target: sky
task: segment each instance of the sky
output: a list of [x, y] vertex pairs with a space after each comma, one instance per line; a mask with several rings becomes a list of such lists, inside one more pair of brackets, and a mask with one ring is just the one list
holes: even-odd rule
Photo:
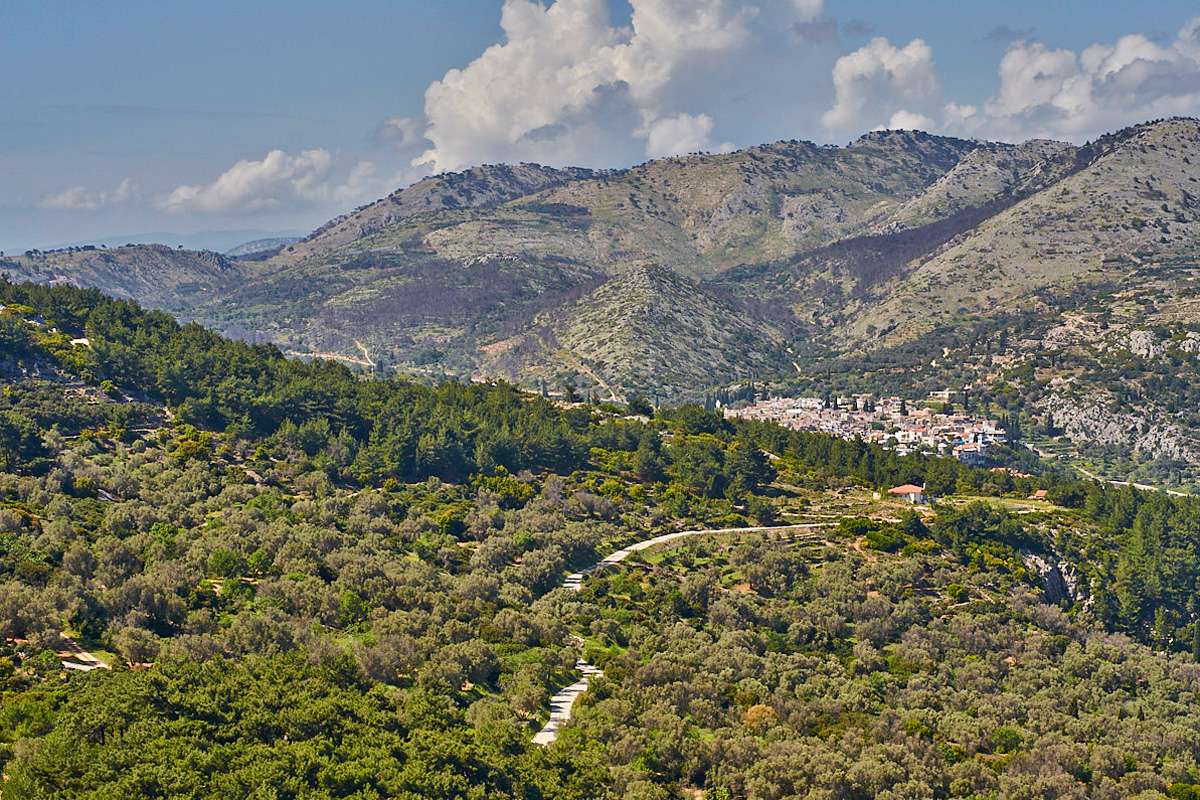
[[1194, 0], [1135, 3], [1098, 0], [1011, 0], [1005, 4], [935, 0], [354, 0], [332, 3], [322, 0], [1, 0], [0, 10], [0, 231], [0, 251], [146, 237], [196, 246], [229, 247], [242, 238], [301, 232], [430, 174], [485, 163], [532, 161], [559, 166], [623, 167], [656, 157], [696, 151], [716, 152], [784, 138], [843, 144], [874, 128], [916, 128], [953, 136], [1014, 141], [1046, 136], [1080, 142], [1129, 124], [1171, 115], [1200, 116], [1200, 8]]

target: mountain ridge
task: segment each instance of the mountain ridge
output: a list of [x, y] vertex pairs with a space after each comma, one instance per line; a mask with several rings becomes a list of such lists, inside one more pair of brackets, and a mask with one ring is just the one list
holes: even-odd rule
[[[941, 329], [1037, 306], [1039, 291], [1078, 291], [1119, 280], [1141, 265], [1184, 262], [1195, 256], [1200, 235], [1200, 128], [1195, 119], [1178, 117], [1131, 126], [1080, 146], [1043, 139], [1014, 144], [963, 140], [915, 131], [872, 131], [841, 147], [787, 139], [726, 153], [673, 156], [618, 170], [492, 164], [430, 177], [333, 220], [272, 255], [229, 263], [210, 253], [112, 248], [104, 258], [71, 252], [9, 258], [0, 269], [37, 280], [72, 280], [172, 311], [236, 335], [267, 339], [297, 351], [359, 353], [366, 346], [382, 367], [419, 375], [502, 376], [530, 386], [572, 382], [622, 395], [635, 392], [687, 398], [754, 373], [804, 372], [807, 352], [846, 353], [922, 341]], [[648, 279], [663, 292], [658, 306], [640, 319], [637, 337], [623, 305], [644, 291]]]

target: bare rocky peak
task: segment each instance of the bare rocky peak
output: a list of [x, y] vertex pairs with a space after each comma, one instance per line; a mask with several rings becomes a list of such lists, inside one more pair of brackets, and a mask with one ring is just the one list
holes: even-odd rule
[[905, 154], [918, 157], [943, 171], [951, 169], [964, 155], [980, 146], [978, 142], [950, 137], [931, 134], [916, 130], [882, 130], [868, 132], [849, 144], [845, 149], [849, 151], [860, 150], [875, 150], [882, 154]]
[[410, 217], [457, 209], [480, 208], [508, 201], [568, 182], [591, 177], [596, 174], [593, 170], [582, 168], [559, 169], [535, 164], [501, 165], [479, 165], [464, 171], [427, 177], [386, 197], [323, 225], [293, 248], [299, 256], [315, 250], [334, 247], [375, 232]]
[[1077, 148], [1068, 143], [1043, 139], [1034, 139], [1018, 145], [990, 142], [982, 143], [968, 152], [924, 192], [901, 205], [876, 227], [878, 233], [889, 233], [907, 229], [949, 217], [967, 209], [1019, 199], [1059, 180], [1075, 168]]

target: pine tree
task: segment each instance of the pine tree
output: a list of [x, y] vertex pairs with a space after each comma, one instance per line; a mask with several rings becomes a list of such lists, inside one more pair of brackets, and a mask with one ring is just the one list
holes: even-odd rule
[[643, 431], [634, 455], [634, 471], [643, 482], [653, 482], [661, 480], [664, 476], [664, 466], [661, 448], [661, 441], [657, 433], [648, 429]]

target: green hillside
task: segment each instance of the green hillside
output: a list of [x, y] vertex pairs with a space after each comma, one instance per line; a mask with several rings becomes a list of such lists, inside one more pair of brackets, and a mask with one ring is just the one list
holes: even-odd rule
[[[1050, 469], [1024, 477], [761, 423], [733, 422], [695, 405], [646, 411], [614, 404], [556, 403], [503, 384], [423, 384], [358, 376], [342, 364], [289, 360], [272, 346], [242, 344], [91, 290], [0, 282], [0, 770], [5, 798], [273, 796], [384, 798], [611, 798], [855, 796], [1191, 796], [1200, 790], [1200, 716], [1194, 702], [1200, 645], [1195, 586], [1200, 574], [1200, 500], [1078, 481]], [[553, 745], [532, 745], [555, 690], [575, 681], [579, 656], [603, 668]], [[579, 592], [560, 587], [565, 577], [618, 548], [668, 531], [709, 531], [583, 576]], [[879, 491], [909, 481], [923, 485], [935, 504], [915, 507]], [[675, 280], [647, 274], [633, 282], [665, 289]]]
[[[526, 388], [559, 393], [566, 385], [607, 398], [641, 395], [679, 403], [749, 379], [838, 390], [859, 379], [834, 365], [905, 352], [903, 381], [877, 384], [891, 393], [944, 380], [950, 351], [980, 392], [1007, 392], [1004, 370], [981, 368], [976, 331], [1028, 325], [1044, 332], [1081, 313], [1128, 327], [1140, 322], [1112, 292], [1131, 291], [1158, 309], [1151, 318], [1161, 339], [1186, 336], [1200, 320], [1191, 301], [1200, 227], [1200, 122], [1176, 117], [1134, 126], [1079, 147], [1039, 139], [1014, 146], [895, 131], [870, 133], [842, 148], [789, 140], [733, 152], [665, 158], [624, 170], [553, 169], [536, 165], [490, 165], [428, 178], [337, 219], [271, 256], [236, 259], [153, 246], [37, 253], [3, 259], [0, 270], [18, 279], [78, 283], [168, 310], [244, 340], [273, 342], [290, 356], [335, 358], [363, 370], [427, 380], [504, 378]], [[1117, 476], [1164, 459], [1200, 471], [1192, 424], [1178, 403], [1156, 402], [1141, 377], [1108, 368], [1107, 348], [1076, 347], [1082, 374], [1060, 373], [1035, 336], [1011, 335], [999, 361], [1039, 360], [1038, 381], [1070, 386], [1051, 404], [1026, 385], [1027, 416], [1062, 428], [1076, 454], [1112, 462]], [[1187, 358], [1182, 382], [1196, 381]]]

